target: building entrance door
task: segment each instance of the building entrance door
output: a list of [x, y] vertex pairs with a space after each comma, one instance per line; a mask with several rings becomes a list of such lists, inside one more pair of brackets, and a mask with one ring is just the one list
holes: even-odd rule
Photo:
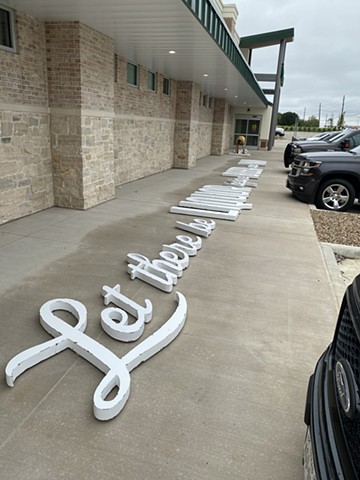
[[246, 148], [251, 149], [259, 149], [259, 144], [260, 128], [261, 118], [257, 118], [242, 116], [240, 117], [236, 117], [235, 122], [234, 143], [235, 145], [237, 137], [241, 135], [246, 138]]

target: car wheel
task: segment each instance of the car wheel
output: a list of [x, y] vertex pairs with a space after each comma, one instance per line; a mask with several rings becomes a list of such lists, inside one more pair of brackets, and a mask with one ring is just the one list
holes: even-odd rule
[[355, 190], [352, 184], [346, 180], [338, 179], [332, 179], [323, 183], [320, 187], [317, 194], [315, 203], [318, 208], [333, 211], [345, 211], [352, 207], [355, 199]]

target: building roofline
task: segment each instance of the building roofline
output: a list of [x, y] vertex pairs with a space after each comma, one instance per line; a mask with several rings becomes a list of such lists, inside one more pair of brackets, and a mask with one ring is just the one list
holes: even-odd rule
[[[236, 68], [248, 84], [265, 106], [269, 106], [269, 102], [264, 94], [262, 89], [258, 83], [255, 76], [242, 54], [239, 47], [235, 42], [223, 18], [219, 16], [219, 15], [211, 0], [205, 0], [205, 3], [201, 2], [198, 0], [182, 0], [197, 18]], [[221, 22], [220, 24], [213, 21], [211, 21], [211, 9]], [[209, 8], [204, 8], [204, 5], [208, 5]]]

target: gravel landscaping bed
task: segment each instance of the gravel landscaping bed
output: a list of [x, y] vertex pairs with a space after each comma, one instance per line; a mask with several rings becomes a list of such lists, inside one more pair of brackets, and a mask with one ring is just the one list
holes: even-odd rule
[[[333, 212], [313, 209], [311, 214], [317, 236], [320, 242], [324, 243], [323, 247], [324, 255], [328, 268], [330, 276], [334, 285], [339, 304], [340, 305], [347, 286], [351, 284], [356, 276], [360, 274], [360, 213]], [[336, 262], [331, 261], [331, 253]], [[326, 244], [331, 244], [331, 246], [326, 246]]]
[[360, 215], [355, 213], [338, 212], [334, 212], [322, 210], [311, 210], [311, 214], [314, 225], [319, 241], [328, 243], [353, 246], [360, 247]]

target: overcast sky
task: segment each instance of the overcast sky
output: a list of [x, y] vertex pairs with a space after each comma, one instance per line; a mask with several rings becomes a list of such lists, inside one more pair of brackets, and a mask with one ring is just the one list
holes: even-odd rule
[[[314, 115], [318, 117], [321, 103], [321, 125], [333, 115], [335, 125], [341, 111], [343, 98], [345, 94], [345, 117], [347, 125], [360, 126], [360, 31], [359, 23], [360, 13], [360, 0], [348, 0], [343, 2], [329, 0], [223, 0], [223, 4], [236, 3], [239, 13], [236, 29], [240, 36], [244, 36], [295, 27], [295, 41], [287, 44], [285, 62], [285, 79], [280, 98], [279, 112], [293, 111], [297, 113], [301, 119]], [[277, 60], [278, 47], [269, 47], [253, 51], [252, 70], [256, 73], [275, 73]], [[261, 85], [270, 88], [273, 84]]]

